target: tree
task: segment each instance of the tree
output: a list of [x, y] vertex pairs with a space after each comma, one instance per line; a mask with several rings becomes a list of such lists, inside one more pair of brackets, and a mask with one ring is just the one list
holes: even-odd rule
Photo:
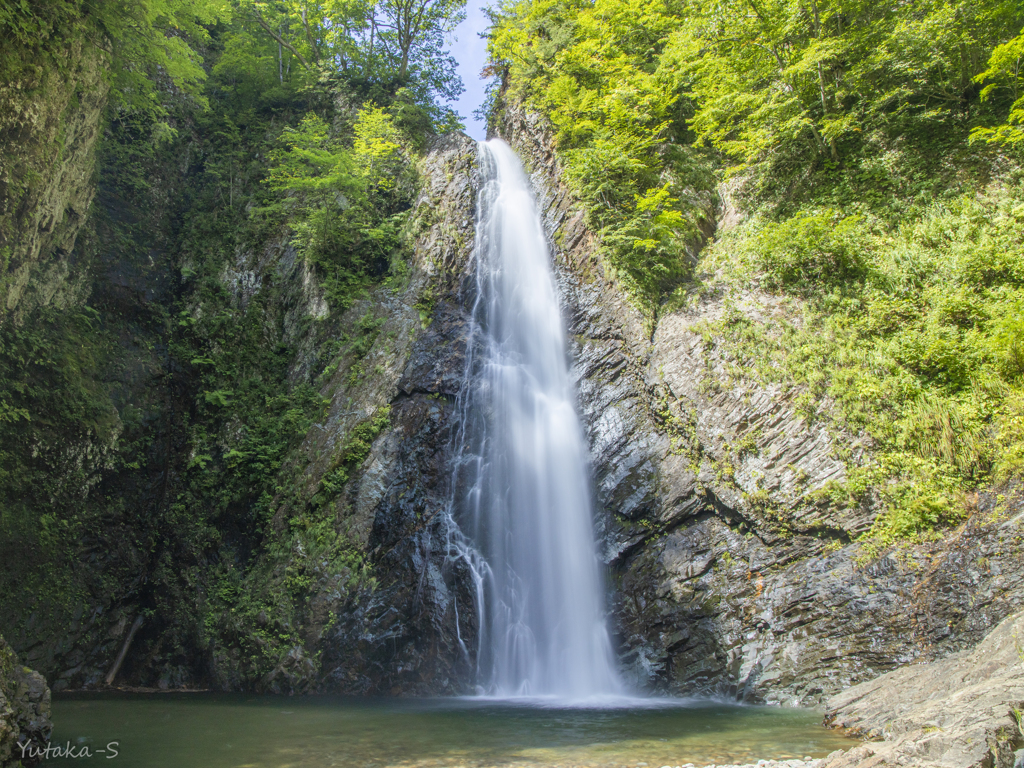
[[283, 81], [284, 51], [288, 52], [307, 71], [320, 65], [345, 70], [359, 62], [361, 38], [369, 26], [371, 9], [368, 3], [363, 0], [237, 0], [237, 7], [241, 16], [251, 20], [279, 46], [279, 75]]
[[415, 187], [408, 141], [387, 112], [371, 103], [359, 110], [353, 128], [352, 143], [333, 134], [324, 119], [310, 112], [296, 129], [286, 128], [282, 136], [284, 147], [273, 154], [273, 165], [266, 181], [271, 190], [286, 193], [257, 215], [286, 213], [294, 229], [294, 241], [300, 254], [322, 274], [329, 298], [347, 306], [356, 290], [365, 285], [376, 265], [384, 265], [384, 272], [401, 249], [401, 210], [407, 208]]
[[303, 70], [315, 75], [323, 71], [342, 73], [349, 77], [388, 85], [393, 90], [405, 86], [410, 86], [424, 104], [432, 105], [435, 95], [447, 99], [455, 98], [463, 90], [453, 59], [445, 50], [446, 38], [464, 16], [464, 0], [381, 0], [375, 4], [364, 0], [236, 0], [237, 12], [278, 45], [278, 76], [283, 83], [285, 70], [293, 58]]
[[605, 264], [612, 268], [638, 302], [649, 310], [687, 274], [686, 245], [698, 234], [693, 197], [707, 196], [713, 181], [700, 167], [691, 149], [669, 143], [685, 104], [682, 69], [675, 58], [666, 56], [666, 46], [683, 19], [671, 0], [597, 0], [592, 4], [579, 0], [537, 0], [505, 7], [505, 18], [497, 17], [489, 46], [493, 70], [508, 72], [512, 99], [526, 98], [541, 108], [553, 123], [567, 182], [588, 207], [590, 224], [600, 233]]
[[978, 126], [971, 131], [971, 141], [984, 141], [990, 143], [1017, 144], [1024, 140], [1024, 94], [1021, 87], [1024, 82], [1024, 35], [1019, 35], [996, 47], [989, 58], [987, 68], [974, 79], [979, 83], [987, 83], [981, 93], [981, 98], [986, 101], [1004, 93], [1008, 94], [1012, 101], [1006, 121], [994, 128]]
[[925, 0], [913, 3], [860, 0], [721, 0], [691, 3], [688, 21], [672, 42], [689, 76], [698, 110], [692, 124], [699, 137], [748, 164], [782, 153], [840, 160], [839, 144], [866, 130], [900, 125], [902, 130], [925, 127], [968, 113], [978, 94], [974, 82], [986, 52], [1019, 28], [1019, 15], [1012, 4], [1002, 0]]
[[196, 47], [210, 41], [207, 27], [231, 16], [228, 0], [134, 0], [128, 3], [105, 0], [90, 3], [83, 0], [18, 2], [0, 0], [0, 33], [6, 42], [0, 64], [9, 73], [11, 66], [31, 64], [33, 57], [57, 40], [84, 36], [89, 42], [107, 53], [113, 82], [111, 98], [117, 107], [160, 115], [164, 113], [159, 90], [153, 79], [166, 79], [201, 102], [200, 87], [206, 76]]
[[465, 17], [465, 0], [380, 0], [375, 9], [374, 24], [379, 33], [378, 40], [383, 58], [401, 81], [409, 76], [411, 66], [424, 69], [444, 58], [452, 58], [444, 53], [445, 36], [451, 34], [455, 28]]

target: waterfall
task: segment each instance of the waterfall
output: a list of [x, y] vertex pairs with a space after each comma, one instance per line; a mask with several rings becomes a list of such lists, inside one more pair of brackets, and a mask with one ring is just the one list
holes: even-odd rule
[[565, 336], [545, 235], [526, 175], [515, 153], [501, 140], [479, 144], [480, 184], [474, 253], [475, 292], [454, 468], [453, 514], [469, 538], [454, 545], [474, 573], [480, 623], [477, 661], [480, 691], [497, 696], [551, 696], [575, 700], [622, 692], [604, 616], [602, 578], [596, 552], [585, 444], [569, 377]]

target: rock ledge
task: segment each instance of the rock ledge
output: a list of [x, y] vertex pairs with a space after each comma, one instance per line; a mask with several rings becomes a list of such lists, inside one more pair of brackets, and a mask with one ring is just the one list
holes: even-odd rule
[[962, 651], [937, 662], [907, 666], [850, 688], [827, 702], [826, 724], [847, 728], [870, 739], [881, 739], [830, 758], [821, 768], [848, 768], [852, 766], [941, 766], [945, 768], [1012, 768], [1024, 764], [1024, 724], [1021, 719], [1024, 708], [1024, 610], [1006, 618], [973, 650]]

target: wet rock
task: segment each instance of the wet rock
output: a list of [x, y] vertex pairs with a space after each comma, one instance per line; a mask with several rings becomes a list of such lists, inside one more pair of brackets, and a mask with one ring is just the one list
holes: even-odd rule
[[271, 693], [308, 693], [317, 671], [313, 660], [309, 658], [301, 646], [295, 646], [290, 649], [271, 672], [266, 675], [260, 682], [261, 690]]
[[49, 740], [53, 725], [50, 720], [51, 694], [44, 678], [38, 673], [21, 665], [18, 658], [2, 638], [0, 638], [0, 766], [5, 768], [22, 764], [23, 745], [30, 745], [36, 749], [43, 749]]
[[[362, 368], [378, 378], [363, 382], [354, 390], [337, 387], [327, 424], [307, 440], [307, 455], [329, 457], [355, 423], [387, 404], [390, 408], [389, 426], [377, 438], [346, 494], [337, 501], [339, 528], [366, 547], [375, 581], [340, 601], [326, 592], [317, 596], [333, 617], [312, 642], [320, 656], [319, 669], [309, 683], [315, 690], [384, 695], [462, 693], [471, 687], [476, 628], [473, 594], [466, 566], [449, 552], [448, 541], [458, 533], [446, 512], [450, 499], [449, 462], [455, 398], [461, 386], [465, 363], [465, 341], [471, 296], [462, 291], [471, 250], [476, 190], [475, 142], [460, 134], [439, 138], [423, 165], [424, 185], [413, 214], [423, 229], [415, 245], [414, 270], [408, 290], [379, 316], [384, 320], [380, 337], [392, 339], [393, 354], [378, 361], [375, 348]], [[325, 458], [312, 462], [307, 472], [312, 487], [329, 465]]]

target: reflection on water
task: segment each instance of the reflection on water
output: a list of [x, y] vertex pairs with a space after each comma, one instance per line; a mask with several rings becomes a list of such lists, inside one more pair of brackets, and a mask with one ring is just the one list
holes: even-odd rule
[[118, 757], [47, 761], [46, 766], [106, 765], [115, 768], [320, 768], [335, 766], [358, 768], [458, 766], [634, 766], [646, 762], [651, 768], [688, 763], [756, 762], [759, 758], [820, 757], [854, 742], [820, 727], [820, 713], [808, 710], [729, 706], [695, 701], [602, 708], [558, 708], [466, 699], [424, 700], [358, 700], [330, 697], [272, 697], [204, 694], [79, 694], [56, 697], [53, 707], [54, 744], [89, 745], [94, 752], [117, 740]]

